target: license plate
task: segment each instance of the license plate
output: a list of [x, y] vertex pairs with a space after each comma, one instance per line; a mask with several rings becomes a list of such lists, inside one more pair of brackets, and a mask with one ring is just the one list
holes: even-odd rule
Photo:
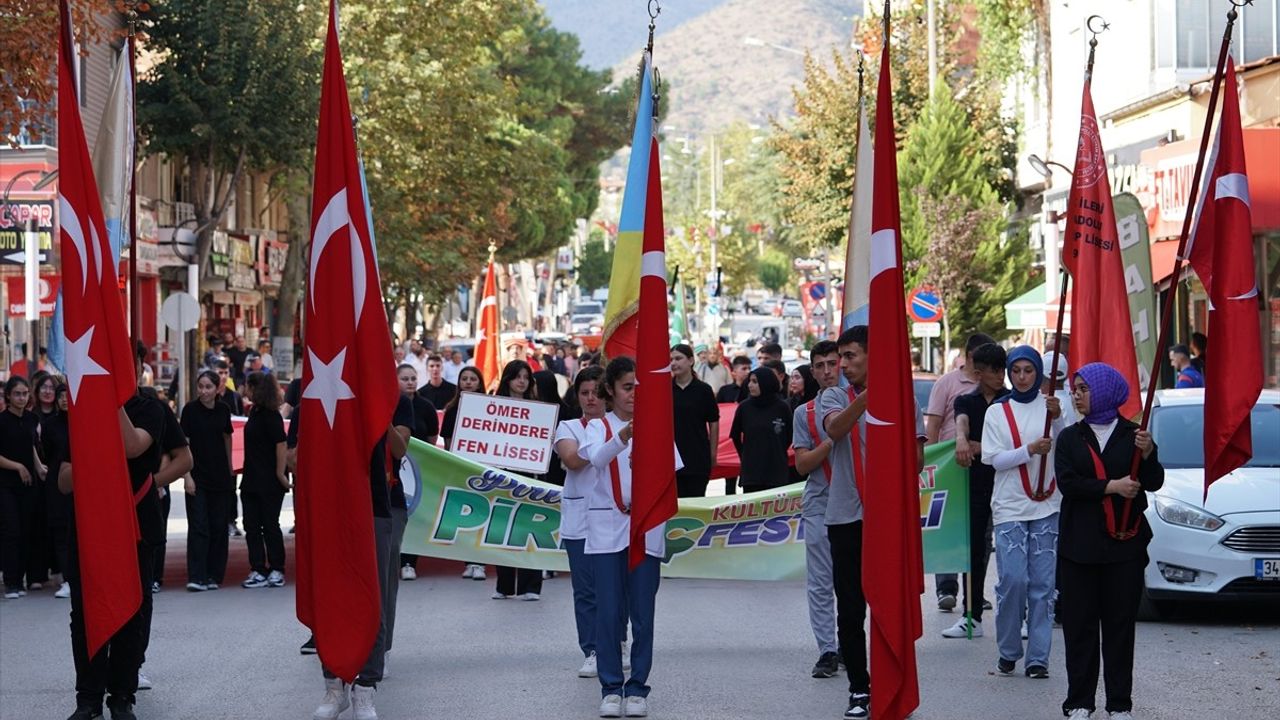
[[1261, 580], [1280, 580], [1280, 558], [1255, 558], [1255, 578]]

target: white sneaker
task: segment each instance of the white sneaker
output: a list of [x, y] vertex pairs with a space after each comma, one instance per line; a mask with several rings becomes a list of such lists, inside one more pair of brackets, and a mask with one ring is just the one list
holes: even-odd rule
[[202, 592], [208, 590], [208, 586], [205, 583], [189, 582], [186, 585], [186, 589], [191, 592]]
[[1027, 621], [1023, 621], [1021, 628], [1021, 639], [1028, 639], [1028, 626], [1026, 622]]
[[336, 720], [343, 711], [350, 707], [350, 701], [348, 687], [340, 678], [325, 679], [326, 692], [321, 704], [317, 708], [313, 714], [313, 720]]
[[630, 652], [627, 641], [623, 641], [621, 644], [621, 655], [622, 665], [624, 672], [630, 671], [632, 666], [631, 661]]
[[615, 694], [611, 694], [603, 697], [599, 710], [599, 716], [606, 718], [615, 718], [622, 717], [622, 708], [623, 698], [619, 695]]
[[[416, 571], [411, 565], [406, 565], [401, 568], [401, 581], [412, 581], [417, 579]], [[466, 577], [465, 572], [463, 577]]]
[[267, 578], [267, 584], [271, 587], [281, 587], [285, 585], [285, 576], [281, 571], [275, 570], [271, 570]]
[[1092, 712], [1084, 708], [1076, 708], [1069, 711], [1067, 715], [1068, 720], [1088, 720]]
[[476, 566], [472, 564], [466, 564], [463, 572], [461, 577], [465, 579], [472, 579], [474, 576], [474, 570]]
[[33, 582], [29, 584], [28, 589], [33, 591], [37, 591], [43, 589], [43, 584], [39, 582]]
[[511, 596], [504, 594], [500, 592], [494, 592], [490, 597], [495, 600], [504, 600], [509, 598], [513, 596]]
[[585, 659], [584, 662], [578, 671], [578, 677], [583, 678], [592, 678], [597, 677], [598, 673], [597, 668], [597, 657], [595, 652], [591, 652]]
[[16, 590], [5, 591], [4, 598], [7, 599], [19, 599], [23, 594]]
[[251, 571], [246, 580], [241, 583], [243, 588], [251, 589], [267, 587], [269, 582], [267, 577], [256, 571]]
[[526, 601], [539, 601], [541, 596], [537, 593], [527, 592], [520, 596], [520, 599]]
[[153, 684], [151, 680], [140, 671], [138, 673], [138, 690], [149, 690], [153, 688]]
[[972, 628], [972, 638], [979, 638], [983, 636], [983, 629], [980, 623], [973, 621], [969, 618], [961, 617], [954, 625], [942, 631], [941, 635], [945, 638], [968, 638], [970, 628]]
[[352, 698], [353, 720], [377, 720], [377, 714], [374, 702], [375, 687], [369, 686], [357, 685], [352, 686]]
[[473, 570], [472, 579], [478, 581], [483, 581], [487, 579], [484, 566], [480, 565], [474, 565]]
[[625, 698], [625, 717], [646, 717], [648, 713], [647, 708], [647, 702], [646, 698], [637, 696], [629, 696]]
[[64, 581], [54, 595], [55, 598], [69, 598], [71, 593], [70, 583]]
[[1119, 711], [1107, 714], [1110, 720], [1133, 720], [1133, 716], [1131, 712], [1127, 711]]

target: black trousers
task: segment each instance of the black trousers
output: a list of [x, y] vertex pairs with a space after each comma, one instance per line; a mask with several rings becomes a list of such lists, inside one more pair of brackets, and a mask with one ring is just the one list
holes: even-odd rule
[[165, 559], [167, 546], [167, 523], [170, 515], [172, 503], [172, 485], [164, 488], [164, 492], [160, 499], [162, 528], [166, 528], [160, 542], [153, 547], [152, 574], [153, 583], [163, 584]]
[[5, 590], [25, 590], [26, 553], [24, 531], [23, 498], [26, 488], [18, 482], [2, 481], [0, 485], [0, 570], [3, 574]]
[[227, 526], [230, 521], [228, 514], [231, 502], [230, 493], [213, 491], [197, 485], [195, 494], [184, 494], [188, 522], [187, 559], [188, 581], [202, 584], [211, 580], [218, 584], [223, 584], [227, 564], [229, 540]]
[[534, 569], [519, 569], [503, 566], [496, 566], [497, 574], [496, 591], [505, 595], [522, 595], [529, 592], [541, 594], [542, 589], [542, 571]]
[[76, 673], [77, 707], [100, 707], [107, 692], [114, 698], [132, 703], [137, 690], [138, 672], [143, 663], [149, 638], [152, 604], [152, 563], [154, 547], [145, 543], [138, 543], [137, 551], [142, 594], [142, 606], [110, 639], [91, 659], [88, 655], [85, 634], [84, 603], [78, 569], [77, 552], [70, 553], [71, 578], [71, 598], [70, 625], [73, 657]]
[[279, 520], [285, 492], [270, 490], [241, 490], [243, 510], [244, 529], [250, 566], [254, 570], [266, 576], [272, 569], [284, 573], [286, 560], [283, 538]]
[[867, 606], [862, 584], [862, 520], [853, 523], [827, 526], [831, 551], [837, 615], [837, 639], [849, 679], [849, 689], [851, 693], [870, 693], [870, 685], [867, 658], [865, 625]]
[[48, 531], [48, 517], [45, 497], [46, 495], [45, 481], [37, 478], [33, 475], [33, 484], [24, 488], [22, 502], [24, 545], [26, 563], [25, 567], [27, 583], [46, 583], [49, 579], [49, 570], [52, 560]]
[[682, 472], [676, 474], [677, 491], [678, 497], [684, 498], [705, 497], [710, 476], [706, 473], [697, 473], [687, 474]]
[[1062, 706], [1065, 713], [1078, 707], [1094, 711], [1100, 656], [1103, 663], [1107, 712], [1132, 711], [1132, 673], [1134, 654], [1136, 616], [1143, 586], [1143, 572], [1148, 560], [1144, 553], [1141, 558], [1121, 562], [1102, 564], [1080, 564], [1059, 556], [1058, 574], [1061, 588], [1057, 613], [1062, 620], [1068, 680], [1067, 697]]
[[961, 612], [972, 612], [972, 616], [975, 621], [981, 621], [983, 612], [985, 582], [990, 553], [992, 528], [991, 523], [991, 501], [994, 488], [990, 485], [984, 486], [970, 484], [969, 527], [970, 573], [964, 577], [967, 588], [971, 588], [973, 596], [978, 600], [975, 604], [969, 596], [970, 589], [966, 589]]

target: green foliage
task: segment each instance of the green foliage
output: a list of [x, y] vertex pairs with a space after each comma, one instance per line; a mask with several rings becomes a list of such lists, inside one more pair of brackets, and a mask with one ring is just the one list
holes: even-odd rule
[[778, 293], [787, 287], [792, 277], [790, 258], [783, 252], [775, 248], [769, 248], [759, 260], [758, 267], [758, 278], [765, 287], [774, 293]]
[[602, 235], [597, 232], [592, 232], [588, 240], [584, 245], [578, 262], [576, 284], [585, 293], [589, 293], [599, 288], [607, 287], [609, 282], [614, 254], [612, 246], [606, 251]]

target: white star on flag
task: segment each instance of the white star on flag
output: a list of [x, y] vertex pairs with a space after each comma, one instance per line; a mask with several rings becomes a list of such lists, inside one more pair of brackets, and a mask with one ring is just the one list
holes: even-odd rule
[[318, 400], [322, 403], [329, 426], [333, 428], [337, 403], [341, 400], [354, 398], [355, 396], [349, 385], [343, 380], [343, 370], [347, 348], [343, 347], [328, 364], [324, 363], [312, 350], [308, 349], [313, 376], [303, 393], [303, 399], [311, 399]]
[[89, 356], [95, 327], [91, 325], [79, 339], [72, 341], [68, 339], [68, 344], [66, 350], [66, 368], [69, 390], [72, 402], [76, 402], [80, 386], [85, 377], [96, 375], [108, 375], [108, 371]]

